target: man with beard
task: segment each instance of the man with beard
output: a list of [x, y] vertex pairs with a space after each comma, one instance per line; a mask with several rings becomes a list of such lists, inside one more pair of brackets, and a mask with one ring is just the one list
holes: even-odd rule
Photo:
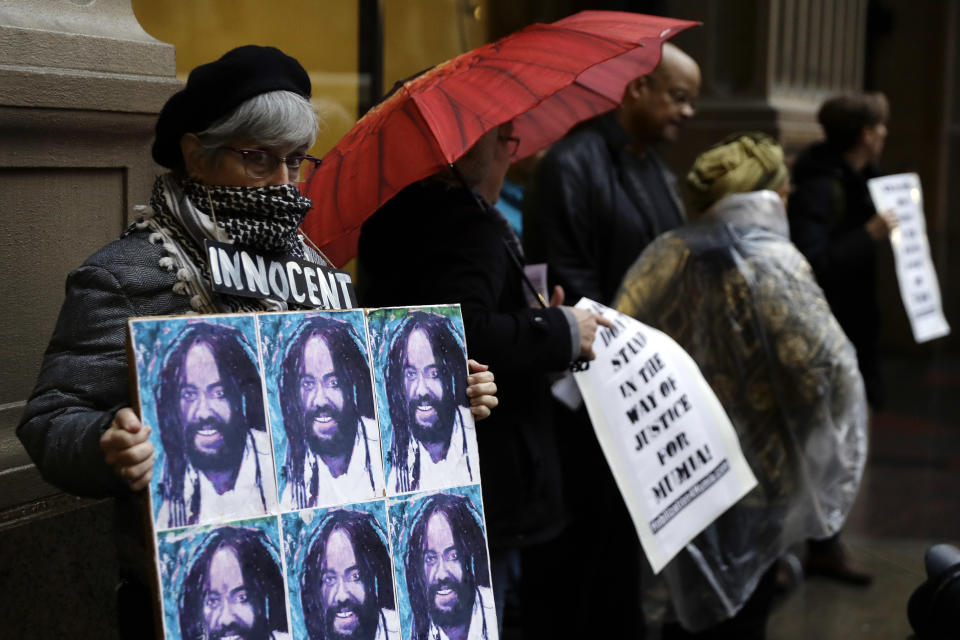
[[445, 316], [414, 310], [398, 327], [390, 344], [385, 382], [393, 434], [389, 456], [391, 464], [388, 486], [392, 491], [403, 492], [472, 483], [478, 480], [476, 435], [473, 421], [470, 415], [462, 376], [466, 356], [450, 321]]
[[183, 640], [205, 639], [268, 640], [284, 640], [289, 638], [282, 576], [278, 561], [268, 549], [272, 546], [263, 533], [257, 530], [233, 527], [226, 527], [213, 532], [190, 568], [185, 581], [179, 604], [180, 633]]
[[301, 580], [301, 599], [308, 636], [312, 640], [330, 640], [344, 638], [363, 640], [393, 640], [400, 637], [399, 619], [395, 610], [391, 564], [385, 542], [372, 515], [360, 511], [334, 510], [329, 513], [308, 551]]
[[303, 508], [345, 503], [368, 499], [381, 495], [383, 480], [379, 433], [374, 413], [370, 371], [355, 331], [346, 323], [317, 315], [306, 320], [290, 344], [285, 356], [280, 384], [281, 406], [288, 445], [284, 471], [287, 483], [280, 501], [284, 508]]
[[412, 527], [405, 558], [406, 579], [413, 617], [412, 640], [439, 638], [443, 640], [498, 640], [498, 628], [494, 621], [494, 603], [490, 583], [485, 541], [478, 518], [473, 513], [467, 498], [455, 495], [437, 494], [427, 499]]
[[161, 487], [162, 503], [157, 519], [157, 527], [175, 527], [205, 523], [217, 518], [232, 518], [267, 513], [276, 503], [276, 488], [272, 472], [269, 438], [265, 429], [260, 377], [242, 333], [232, 327], [196, 322], [186, 327], [167, 356], [160, 374], [157, 407], [160, 436], [166, 456]]

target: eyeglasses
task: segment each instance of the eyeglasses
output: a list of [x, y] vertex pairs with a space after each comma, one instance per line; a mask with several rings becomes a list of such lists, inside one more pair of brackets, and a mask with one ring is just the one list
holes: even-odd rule
[[237, 153], [241, 156], [246, 174], [253, 179], [264, 179], [274, 174], [282, 161], [286, 165], [289, 176], [295, 176], [296, 182], [303, 182], [309, 179], [312, 174], [321, 164], [321, 159], [309, 155], [297, 154], [285, 156], [280, 156], [264, 150], [244, 148], [237, 148], [225, 145], [221, 148]]
[[519, 146], [520, 140], [518, 137], [510, 136], [499, 136], [498, 139], [501, 142], [507, 144], [508, 151], [510, 156], [514, 156], [516, 153]]

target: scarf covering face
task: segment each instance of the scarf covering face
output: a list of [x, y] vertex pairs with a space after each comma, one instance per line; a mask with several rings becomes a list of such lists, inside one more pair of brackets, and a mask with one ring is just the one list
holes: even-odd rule
[[213, 217], [216, 224], [226, 232], [236, 245], [264, 253], [287, 253], [304, 260], [304, 254], [297, 230], [313, 203], [301, 195], [297, 187], [289, 184], [258, 187], [246, 187], [206, 186], [191, 180], [185, 180], [182, 184], [184, 194], [203, 213]]
[[312, 205], [292, 184], [261, 187], [208, 187], [190, 180], [179, 180], [169, 173], [158, 177], [154, 185], [149, 210], [122, 235], [128, 235], [138, 229], [150, 229], [149, 242], [163, 246], [167, 254], [158, 262], [161, 268], [178, 273], [173, 292], [190, 297], [191, 308], [196, 312], [205, 314], [288, 310], [288, 305], [281, 301], [224, 295], [213, 291], [204, 240], [236, 244], [263, 253], [287, 253], [301, 259], [320, 261], [319, 256], [303, 246], [296, 229]]

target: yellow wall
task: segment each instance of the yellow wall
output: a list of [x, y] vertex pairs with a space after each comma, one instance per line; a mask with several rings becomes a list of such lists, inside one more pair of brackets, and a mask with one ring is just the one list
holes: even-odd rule
[[395, 82], [485, 43], [486, 39], [486, 0], [384, 0], [384, 92], [388, 91]]
[[326, 124], [311, 153], [321, 155], [331, 148], [354, 123], [356, 118], [358, 89], [357, 61], [358, 31], [358, 0], [198, 0], [132, 0], [133, 9], [143, 28], [155, 38], [175, 45], [178, 77], [184, 80], [191, 69], [200, 64], [214, 60], [230, 49], [245, 44], [276, 46], [299, 60], [309, 72], [313, 86], [313, 99]]
[[[299, 60], [309, 72], [313, 86], [313, 98], [326, 125], [311, 152], [321, 157], [346, 133], [356, 120], [358, 97], [358, 0], [132, 0], [133, 9], [143, 28], [154, 37], [176, 47], [178, 77], [184, 80], [192, 68], [215, 59], [231, 48], [245, 44], [274, 45]], [[486, 0], [381, 0], [384, 24], [384, 92], [396, 81], [484, 43]]]

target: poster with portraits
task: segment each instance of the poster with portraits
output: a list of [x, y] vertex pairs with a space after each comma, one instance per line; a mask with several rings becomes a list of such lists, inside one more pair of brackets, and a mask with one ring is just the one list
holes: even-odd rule
[[322, 638], [399, 639], [462, 635], [497, 638], [497, 623], [493, 606], [475, 427], [466, 394], [466, 345], [459, 305], [383, 309], [265, 313], [131, 319], [129, 328], [141, 419], [149, 428], [156, 461], [148, 490], [165, 639], [222, 638], [317, 639]]

